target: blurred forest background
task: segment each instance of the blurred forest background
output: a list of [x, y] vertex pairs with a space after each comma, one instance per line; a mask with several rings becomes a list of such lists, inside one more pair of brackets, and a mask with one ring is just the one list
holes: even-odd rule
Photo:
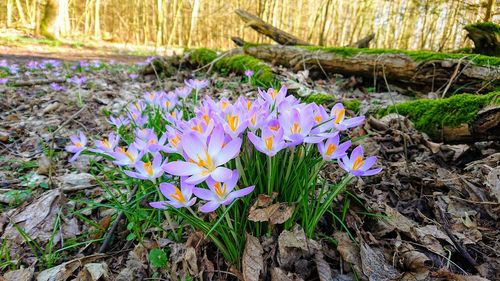
[[372, 33], [376, 35], [370, 46], [374, 48], [422, 49], [438, 51], [452, 50], [471, 46], [472, 42], [466, 40], [466, 31], [462, 28], [467, 24], [485, 21], [500, 22], [500, 14], [498, 0], [369, 0], [363, 1], [341, 0], [263, 0], [253, 1], [231, 0], [17, 0], [0, 0], [0, 27], [14, 28], [28, 31], [34, 34], [44, 34], [44, 29], [48, 25], [56, 27], [51, 33], [57, 38], [80, 40], [90, 39], [143, 45], [222, 48], [230, 48], [234, 46], [229, 37], [236, 36], [243, 38], [247, 41], [262, 43], [271, 41], [245, 27], [233, 11], [239, 8], [254, 14], [273, 25], [313, 44], [332, 46], [346, 46]]

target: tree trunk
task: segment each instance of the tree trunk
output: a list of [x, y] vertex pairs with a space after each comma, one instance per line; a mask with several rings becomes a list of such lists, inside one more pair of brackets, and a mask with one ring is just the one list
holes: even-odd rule
[[188, 47], [191, 47], [196, 27], [199, 10], [201, 0], [194, 0], [193, 11], [192, 9], [191, 20], [190, 28], [189, 32]]
[[40, 25], [40, 34], [45, 37], [51, 40], [57, 40], [59, 37], [59, 30], [58, 21], [60, 8], [59, 10], [59, 4], [58, 0], [47, 0], [47, 3], [44, 9], [43, 17], [42, 17]]
[[12, 0], [7, 0], [7, 23], [6, 23], [8, 28], [10, 28], [12, 25]]
[[465, 26], [464, 29], [468, 31], [467, 37], [471, 39], [474, 43], [474, 47], [473, 51], [475, 53], [493, 56], [500, 56], [500, 25], [492, 23], [479, 23]]
[[490, 0], [488, 0], [486, 8], [486, 12], [483, 21], [485, 22], [489, 22], [491, 20], [492, 14], [494, 3], [496, 1]]
[[96, 39], [100, 39], [101, 38], [100, 21], [100, 0], [95, 0], [95, 9], [94, 32], [94, 36]]

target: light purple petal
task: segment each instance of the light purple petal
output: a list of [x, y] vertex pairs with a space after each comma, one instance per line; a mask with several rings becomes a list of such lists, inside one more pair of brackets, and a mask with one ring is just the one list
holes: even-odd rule
[[234, 158], [239, 154], [242, 142], [241, 138], [236, 138], [227, 144], [216, 157], [214, 160], [216, 166], [222, 165]]
[[365, 159], [363, 164], [360, 169], [361, 170], [365, 171], [372, 167], [376, 162], [378, 157], [372, 156]]
[[209, 141], [208, 151], [210, 155], [217, 155], [220, 151], [224, 142], [225, 137], [223, 128], [220, 126], [216, 126], [213, 130], [210, 137], [210, 143]]
[[169, 195], [175, 193], [175, 186], [169, 183], [161, 183], [159, 186], [159, 188], [162, 194], [166, 197], [170, 199], [172, 197]]
[[216, 201], [210, 201], [199, 208], [200, 211], [204, 213], [208, 213], [212, 212], [217, 209], [220, 205], [221, 204]]
[[254, 190], [255, 186], [251, 186], [231, 192], [226, 198], [228, 199], [230, 198], [234, 199], [245, 196], [249, 194]]
[[170, 162], [166, 164], [164, 170], [168, 173], [178, 176], [188, 176], [200, 173], [205, 170], [204, 169], [196, 164], [188, 162], [182, 161], [173, 161], [175, 162]]
[[364, 172], [363, 171], [363, 176], [369, 176], [377, 174], [381, 172], [382, 170], [382, 168], [375, 168], [377, 169], [368, 170]]
[[204, 175], [201, 173], [193, 175], [185, 180], [186, 183], [193, 184], [197, 184], [202, 182], [210, 176], [208, 175]]
[[197, 187], [193, 188], [193, 194], [197, 197], [204, 200], [211, 201], [216, 199], [216, 197], [214, 193], [210, 190], [202, 188], [198, 188]]
[[220, 182], [224, 182], [229, 180], [233, 174], [231, 170], [227, 168], [223, 167], [218, 167], [210, 174], [212, 178], [216, 181]]
[[198, 156], [203, 157], [205, 156], [205, 150], [204, 152], [205, 145], [196, 134], [192, 133], [189, 133], [183, 137], [181, 143], [182, 141], [184, 151], [185, 151], [189, 158], [193, 159], [194, 160], [198, 160]]
[[158, 202], [150, 202], [149, 205], [154, 208], [161, 209], [166, 209], [166, 204], [168, 204], [164, 201], [160, 201]]

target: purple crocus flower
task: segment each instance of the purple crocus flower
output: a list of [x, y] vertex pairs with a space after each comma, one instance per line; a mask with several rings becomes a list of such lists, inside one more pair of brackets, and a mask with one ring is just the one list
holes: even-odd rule
[[279, 115], [279, 120], [280, 124], [284, 132], [284, 136], [285, 140], [290, 141], [289, 146], [294, 146], [302, 142], [304, 139], [310, 132], [314, 124], [314, 120], [312, 118], [312, 112], [311, 108], [306, 106], [301, 110], [298, 108], [294, 108]]
[[144, 154], [144, 152], [137, 149], [137, 147], [134, 144], [130, 145], [128, 149], [125, 149], [121, 147], [117, 147], [115, 151], [109, 154], [115, 158], [116, 159], [112, 162], [120, 166], [128, 166], [132, 167], [136, 165], [137, 162], [141, 159]]
[[374, 155], [365, 159], [363, 156], [363, 150], [362, 146], [357, 146], [352, 152], [350, 157], [346, 156], [342, 157], [342, 158], [338, 163], [341, 168], [355, 176], [367, 176], [374, 175], [380, 172], [383, 168], [378, 168], [369, 170], [375, 163], [377, 159]]
[[183, 86], [185, 87], [180, 87], [175, 89], [175, 94], [179, 97], [183, 99], [186, 99], [192, 91], [192, 88], [191, 88], [187, 86]]
[[70, 82], [74, 83], [76, 86], [81, 87], [87, 80], [88, 79], [84, 76], [81, 76], [81, 77], [74, 75], [76, 76], [71, 77]]
[[53, 90], [57, 92], [65, 90], [63, 89], [65, 88], [57, 83], [54, 82], [50, 84], [50, 86], [52, 89]]
[[151, 202], [149, 203], [151, 207], [159, 209], [165, 209], [169, 205], [175, 208], [189, 207], [195, 204], [197, 198], [190, 198], [192, 197], [194, 185], [188, 184], [181, 180], [181, 186], [180, 190], [177, 186], [169, 183], [161, 183], [159, 187], [161, 192], [169, 201], [165, 201]]
[[258, 91], [259, 96], [266, 102], [269, 107], [273, 107], [274, 106], [275, 108], [285, 99], [287, 91], [287, 89], [284, 85], [279, 89], [281, 90], [277, 91], [273, 88], [270, 88], [266, 91], [264, 91], [259, 88]]
[[26, 68], [30, 70], [34, 70], [39, 68], [39, 63], [36, 61], [30, 61], [26, 64]]
[[9, 66], [9, 65], [6, 59], [2, 59], [4, 60], [0, 60], [0, 67], [4, 67], [8, 68]]
[[345, 156], [347, 149], [351, 146], [351, 141], [347, 141], [339, 145], [340, 139], [340, 135], [337, 131], [333, 137], [327, 139], [326, 142], [320, 142], [317, 144], [318, 150], [322, 156], [324, 160], [329, 161], [335, 159], [339, 159]]
[[129, 78], [133, 80], [137, 79], [139, 76], [139, 75], [135, 73], [132, 73], [128, 75]]
[[155, 132], [151, 132], [146, 138], [136, 138], [135, 142], [134, 143], [137, 147], [139, 149], [143, 151], [147, 151], [152, 153], [156, 153], [161, 150], [163, 151], [166, 149], [165, 147], [167, 140], [167, 133], [163, 134], [159, 139]]
[[9, 66], [9, 72], [13, 75], [17, 75], [19, 73], [19, 69], [17, 65], [18, 64], [13, 64]]
[[215, 211], [219, 206], [224, 205], [229, 205], [236, 199], [247, 195], [254, 190], [255, 186], [251, 186], [241, 189], [234, 191], [239, 177], [237, 170], [233, 170], [231, 177], [227, 181], [223, 182], [219, 182], [209, 178], [206, 182], [209, 188], [210, 189], [196, 188], [198, 187], [193, 188], [193, 192], [198, 198], [209, 201], [202, 206], [198, 209], [202, 212], [207, 213]]
[[73, 162], [74, 161], [79, 157], [80, 153], [86, 149], [87, 141], [87, 139], [85, 135], [80, 131], [78, 136], [74, 135], [70, 136], [70, 139], [72, 144], [66, 146], [65, 149], [67, 151], [75, 154], [70, 158], [69, 162]]
[[118, 144], [120, 139], [120, 136], [113, 133], [110, 133], [108, 137], [109, 138], [105, 138], [102, 140], [95, 141], [95, 148], [94, 148], [88, 149], [93, 152], [100, 153], [108, 154], [113, 152], [115, 148]]
[[287, 146], [287, 145], [283, 139], [283, 131], [280, 127], [277, 131], [273, 131], [273, 130], [266, 127], [262, 129], [262, 137], [258, 137], [252, 132], [248, 132], [248, 137], [257, 150], [271, 157]]
[[115, 118], [116, 117], [110, 116], [109, 120], [108, 122], [113, 125], [117, 127], [118, 128], [122, 127], [120, 126], [125, 126], [129, 124], [130, 122], [131, 121], [127, 118], [123, 116], [119, 116]]
[[209, 80], [188, 79], [190, 80], [185, 81], [185, 84], [189, 87], [198, 91], [208, 86], [209, 85], [208, 81]]
[[153, 162], [147, 161], [149, 162], [137, 161], [134, 167], [136, 171], [125, 171], [125, 174], [132, 177], [145, 180], [149, 180], [153, 181], [157, 178], [161, 177], [163, 174], [167, 163], [167, 159], [163, 160], [162, 156], [159, 152], [153, 156]]
[[131, 120], [138, 126], [142, 126], [148, 122], [148, 116], [146, 115], [143, 116], [141, 111], [134, 110], [127, 113], [130, 119]]
[[254, 72], [253, 70], [248, 69], [246, 70], [245, 70], [244, 74], [249, 78], [251, 78], [253, 76]]
[[346, 111], [344, 107], [341, 103], [336, 103], [338, 104], [334, 105], [331, 111], [331, 117], [334, 123], [334, 126], [337, 130], [342, 131], [361, 125], [364, 121], [366, 117], [362, 116], [356, 117], [345, 120], [345, 113]]
[[217, 126], [212, 131], [209, 142], [203, 141], [196, 132], [190, 132], [184, 135], [181, 141], [184, 152], [187, 156], [186, 161], [176, 161], [167, 164], [165, 171], [171, 174], [179, 176], [191, 176], [186, 179], [186, 183], [195, 184], [199, 183], [210, 177], [217, 181], [227, 181], [231, 176], [231, 170], [221, 166], [238, 155], [243, 141], [239, 138], [234, 139], [225, 145], [225, 135], [222, 126]]
[[8, 78], [0, 78], [0, 85], [2, 85], [6, 84], [9, 80]]

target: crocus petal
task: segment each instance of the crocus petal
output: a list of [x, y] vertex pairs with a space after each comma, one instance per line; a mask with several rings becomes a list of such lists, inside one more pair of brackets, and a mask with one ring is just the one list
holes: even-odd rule
[[69, 162], [73, 162], [77, 160], [76, 159], [81, 155], [79, 154], [83, 151], [81, 150], [77, 152], [69, 159]]
[[201, 173], [193, 175], [185, 180], [186, 183], [193, 184], [197, 184], [202, 182], [210, 176], [208, 175], [204, 175]]
[[220, 205], [221, 204], [216, 201], [210, 201], [199, 208], [200, 211], [204, 213], [208, 213], [212, 212], [217, 209]]
[[239, 154], [242, 142], [241, 138], [236, 138], [227, 144], [216, 157], [214, 160], [217, 163], [213, 163], [217, 166], [225, 164], [225, 163], [234, 158]]
[[205, 145], [195, 133], [189, 133], [184, 136], [183, 135], [182, 141], [184, 150], [190, 159], [198, 160], [198, 156], [204, 157], [205, 153], [204, 151]]
[[173, 175], [180, 176], [189, 176], [195, 174], [201, 173], [204, 169], [196, 164], [183, 161], [173, 161], [175, 162], [171, 162], [167, 163], [164, 167], [164, 171]]
[[166, 204], [168, 204], [164, 201], [159, 201], [157, 202], [150, 202], [149, 205], [154, 208], [161, 209], [166, 209]]
[[198, 188], [197, 187], [193, 188], [193, 194], [197, 197], [204, 200], [211, 201], [215, 200], [216, 198], [213, 192], [210, 190], [202, 188]]
[[175, 193], [175, 186], [169, 183], [161, 183], [159, 186], [159, 188], [161, 192], [165, 197], [170, 198], [171, 196], [169, 195]]
[[369, 176], [377, 174], [381, 172], [382, 170], [382, 168], [375, 168], [377, 169], [368, 170], [363, 172], [363, 176]]
[[251, 186], [231, 192], [226, 198], [230, 198], [234, 199], [245, 196], [252, 192], [254, 190], [255, 186]]
[[376, 162], [378, 157], [372, 156], [365, 159], [363, 164], [360, 169], [361, 170], [365, 171], [372, 167]]
[[220, 126], [216, 126], [213, 130], [211, 135], [210, 136], [210, 140], [208, 148], [208, 153], [211, 155], [217, 155], [220, 151], [223, 145], [224, 141], [224, 137], [225, 137], [223, 128]]
[[223, 167], [218, 167], [211, 173], [211, 177], [216, 181], [221, 182], [225, 182], [230, 179], [233, 174], [233, 173], [230, 169]]
[[360, 125], [364, 122], [365, 118], [364, 116], [358, 116], [360, 117], [356, 117], [348, 119], [342, 122], [342, 123], [346, 128], [350, 128], [355, 127]]
[[354, 160], [359, 156], [363, 157], [363, 147], [361, 146], [356, 146], [358, 147], [354, 148], [351, 154], [350, 160]]

